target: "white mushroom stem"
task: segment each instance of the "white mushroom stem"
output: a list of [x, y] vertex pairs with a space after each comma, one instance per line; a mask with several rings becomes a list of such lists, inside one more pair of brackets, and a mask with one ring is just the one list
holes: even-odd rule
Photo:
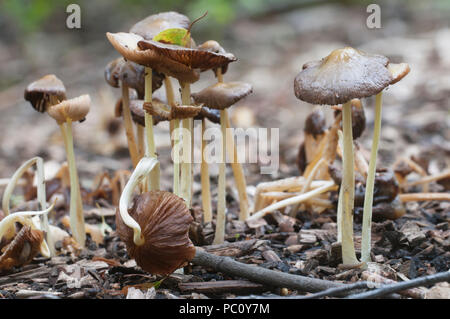
[[371, 260], [370, 256], [371, 246], [371, 225], [372, 217], [373, 197], [375, 180], [376, 164], [381, 128], [382, 99], [382, 91], [376, 95], [374, 129], [374, 133], [368, 172], [367, 177], [363, 212], [362, 231], [361, 254], [361, 262], [370, 262]]
[[213, 221], [212, 220], [211, 194], [210, 191], [210, 183], [209, 166], [205, 158], [205, 152], [206, 142], [203, 138], [206, 128], [206, 121], [203, 117], [202, 122], [202, 128], [201, 151], [202, 156], [201, 167], [201, 191], [203, 214], [203, 220], [205, 223]]
[[[157, 158], [154, 137], [153, 123], [153, 119], [152, 115], [145, 111], [145, 113], [146, 143], [147, 141], [146, 153], [145, 153], [147, 157]], [[148, 67], [145, 67], [145, 91], [144, 102], [148, 103], [152, 103], [152, 69]], [[160, 190], [160, 169], [158, 165], [150, 174], [148, 179], [148, 186], [150, 190]]]
[[353, 147], [352, 124], [352, 114], [351, 103], [349, 101], [343, 105], [343, 110], [342, 114], [343, 118], [343, 164], [342, 191], [343, 211], [341, 223], [342, 223], [342, 256], [344, 265], [354, 265], [359, 264], [355, 252], [353, 236], [353, 218], [354, 196], [354, 156]]
[[[35, 229], [43, 230], [38, 228], [33, 221], [29, 217], [37, 215], [47, 215], [54, 207], [54, 203], [46, 209], [42, 211], [30, 211], [18, 212], [8, 215], [0, 221], [0, 241], [5, 235], [8, 236], [9, 230], [14, 227], [14, 225], [17, 221], [23, 225], [27, 225]], [[45, 257], [50, 257], [51, 255], [50, 249], [45, 240], [41, 244], [40, 250], [41, 254]]]
[[304, 202], [313, 198], [320, 194], [324, 193], [333, 189], [337, 187], [333, 181], [328, 181], [319, 187], [306, 193], [301, 194], [272, 204], [250, 216], [247, 220], [248, 221], [256, 220], [263, 217], [267, 214], [276, 210], [292, 205], [298, 204]]
[[124, 124], [128, 145], [130, 156], [134, 167], [136, 166], [139, 160], [138, 149], [136, 144], [135, 137], [133, 129], [133, 124], [131, 116], [131, 113], [129, 105], [129, 90], [128, 86], [122, 83], [122, 113]]
[[[191, 206], [192, 190], [192, 149], [193, 127], [193, 118], [187, 118], [182, 120], [183, 129], [182, 139], [183, 155], [181, 169], [180, 194], [185, 201], [188, 208], [192, 207]], [[183, 105], [191, 105], [191, 100], [190, 83], [181, 83], [181, 97]]]
[[[226, 141], [226, 147], [229, 152], [233, 151], [233, 158], [231, 162], [231, 165], [238, 193], [240, 209], [239, 220], [244, 221], [249, 217], [249, 207], [247, 194], [246, 189], [246, 183], [245, 176], [243, 168], [241, 164], [238, 160], [238, 156], [237, 149], [232, 136], [227, 136]], [[223, 83], [223, 76], [222, 69], [223, 68], [219, 67], [216, 72], [217, 79], [219, 83]], [[229, 117], [228, 110], [224, 108], [225, 114], [224, 118], [226, 122], [226, 128], [231, 128], [231, 125]]]
[[[249, 217], [249, 207], [247, 194], [246, 187], [246, 181], [244, 172], [243, 168], [241, 164], [238, 160], [238, 154], [237, 149], [232, 136], [228, 136], [226, 140], [227, 145], [227, 149], [229, 152], [233, 151], [233, 158], [231, 164], [232, 169], [238, 193], [240, 209], [239, 220], [244, 221]], [[226, 118], [225, 116], [226, 123], [226, 127], [229, 128], [231, 127], [228, 112], [225, 108]]]
[[[11, 196], [15, 187], [22, 176], [32, 165], [36, 164], [37, 178], [37, 196], [40, 206], [41, 210], [45, 210], [46, 206], [46, 198], [44, 166], [43, 159], [39, 157], [34, 157], [21, 165], [16, 171], [11, 178], [3, 194], [2, 203], [2, 208], [6, 217], [10, 214], [10, 202]], [[40, 223], [40, 227], [46, 234], [46, 239], [48, 243], [49, 247], [50, 253], [53, 257], [55, 255], [55, 251], [53, 238], [51, 233], [49, 230], [48, 216], [45, 214], [41, 214]], [[14, 235], [15, 229], [11, 227], [7, 232], [10, 237]]]
[[128, 211], [133, 194], [134, 190], [143, 180], [147, 176], [153, 171], [153, 169], [157, 168], [159, 163], [157, 159], [153, 157], [145, 157], [140, 160], [123, 190], [122, 194], [119, 201], [119, 212], [121, 217], [123, 221], [128, 227], [132, 228], [134, 233], [133, 240], [135, 244], [139, 246], [144, 244], [144, 238], [141, 234], [141, 228], [139, 224], [129, 215]]
[[84, 247], [86, 237], [84, 223], [84, 215], [79, 180], [75, 160], [73, 140], [72, 129], [72, 123], [71, 119], [67, 119], [66, 123], [60, 125], [65, 142], [67, 156], [67, 160], [69, 168], [71, 194], [70, 195], [70, 223], [73, 236], [76, 241], [80, 246]]
[[221, 152], [221, 161], [219, 164], [218, 191], [217, 213], [216, 222], [216, 229], [213, 244], [220, 244], [224, 242], [225, 231], [226, 215], [226, 172], [225, 168], [226, 162], [226, 122], [225, 118], [227, 115], [226, 110], [221, 110], [220, 113], [221, 135], [221, 143], [222, 147]]
[[[179, 195], [180, 179], [179, 151], [179, 129], [180, 123], [179, 119], [174, 119], [170, 121], [170, 130], [171, 144], [173, 151], [173, 190], [174, 194]], [[175, 100], [173, 86], [170, 77], [166, 75], [164, 81], [166, 93], [167, 100], [170, 107], [175, 107]]]
[[139, 161], [145, 154], [145, 127], [138, 124], [137, 126], [136, 124], [137, 136], [138, 151], [139, 157]]

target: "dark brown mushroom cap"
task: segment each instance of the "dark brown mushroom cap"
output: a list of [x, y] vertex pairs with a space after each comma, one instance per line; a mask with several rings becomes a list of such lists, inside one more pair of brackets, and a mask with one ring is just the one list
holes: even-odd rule
[[166, 29], [177, 28], [187, 29], [190, 24], [190, 19], [186, 16], [176, 12], [171, 11], [169, 12], [164, 12], [157, 14], [151, 15], [132, 26], [130, 30], [131, 33], [134, 33], [139, 35], [145, 39], [151, 40], [158, 34]]
[[59, 125], [65, 122], [69, 119], [74, 122], [77, 121], [83, 121], [90, 109], [91, 100], [89, 95], [83, 95], [72, 99], [66, 100], [56, 105], [54, 105], [48, 108], [47, 112], [50, 116], [56, 120]]
[[117, 210], [116, 217], [117, 232], [121, 239], [126, 245], [128, 253], [143, 270], [152, 274], [167, 275], [184, 265], [194, 258], [196, 250], [189, 237], [189, 232], [190, 224], [193, 219], [183, 199], [180, 198], [172, 193], [164, 191], [151, 191], [139, 195], [134, 198], [132, 206], [129, 210], [129, 214], [140, 225], [145, 242], [140, 246], [135, 245], [133, 241], [133, 230], [125, 224]]
[[138, 47], [138, 42], [141, 42], [145, 39], [136, 34], [120, 32], [121, 33], [106, 33], [107, 37], [115, 49], [127, 60], [129, 60], [141, 65], [149, 67], [159, 72], [175, 78], [182, 82], [193, 83], [199, 79], [199, 72], [191, 68], [186, 65], [174, 60], [158, 51], [150, 49], [142, 49]]
[[193, 93], [191, 96], [197, 104], [203, 104], [210, 108], [215, 109], [224, 109], [229, 107], [248, 95], [252, 92], [252, 87], [250, 84], [243, 82], [220, 82], [208, 87], [197, 93]]
[[[123, 58], [119, 58], [112, 61], [106, 66], [104, 74], [106, 80], [111, 86], [115, 87], [119, 87], [121, 82], [131, 88], [135, 89], [138, 94], [138, 98], [144, 98], [145, 90], [145, 67], [131, 61], [127, 61]], [[153, 92], [161, 87], [164, 79], [164, 75], [159, 73], [155, 70], [152, 70], [152, 90]]]
[[24, 225], [7, 247], [4, 253], [0, 257], [0, 270], [6, 270], [10, 269], [15, 266], [22, 266], [28, 264], [38, 253], [42, 242], [44, 237], [43, 232], [39, 230], [32, 229], [28, 226]]
[[193, 69], [200, 69], [204, 70], [217, 68], [229, 63], [237, 60], [233, 54], [229, 53], [219, 53], [191, 48], [186, 48], [181, 46], [157, 42], [158, 41], [146, 40], [138, 41], [138, 47], [142, 50], [151, 50], [156, 52], [161, 55], [165, 56], [172, 60], [182, 64]]
[[[130, 103], [130, 109], [132, 118], [135, 123], [142, 126], [145, 126], [145, 111], [143, 107], [144, 105], [144, 100], [131, 100]], [[153, 124], [156, 125], [161, 122], [163, 121], [167, 121], [168, 119], [159, 115], [154, 115], [153, 118]], [[159, 100], [156, 97], [151, 100], [155, 103], [164, 103]], [[121, 115], [121, 109], [120, 111], [120, 117]]]
[[219, 124], [220, 122], [220, 111], [215, 109], [211, 109], [205, 106], [203, 106], [200, 111], [194, 118], [194, 120], [198, 120], [207, 119], [214, 123]]
[[315, 109], [306, 119], [305, 123], [305, 127], [304, 129], [305, 133], [312, 135], [315, 137], [318, 135], [323, 134], [327, 129], [326, 125], [326, 121], [324, 112], [320, 109]]
[[[214, 53], [223, 54], [228, 54], [225, 50], [217, 41], [213, 40], [209, 40], [197, 47], [198, 50], [214, 52]], [[228, 69], [228, 64], [231, 62], [229, 62], [220, 66], [221, 68], [222, 74], [226, 73]], [[205, 71], [208, 69], [201, 69], [201, 71]], [[214, 73], [216, 73], [216, 69], [214, 69]]]
[[294, 81], [294, 90], [297, 98], [312, 104], [323, 104], [332, 105], [344, 103], [354, 98], [361, 98], [371, 96], [377, 94], [390, 84], [392, 80], [391, 74], [387, 68], [389, 61], [385, 56], [369, 54], [346, 46], [346, 48], [335, 50], [327, 57], [319, 61], [315, 61], [307, 63], [303, 66], [303, 70], [298, 74]]
[[66, 90], [64, 85], [62, 81], [53, 74], [49, 74], [29, 84], [25, 90], [24, 95], [25, 100], [29, 101], [36, 110], [40, 112], [45, 112], [48, 106], [57, 103], [66, 99]]
[[389, 72], [390, 72], [392, 77], [392, 81], [390, 83], [391, 85], [396, 83], [398, 82], [406, 76], [410, 71], [410, 66], [406, 63], [397, 63], [399, 64], [393, 63], [389, 63], [388, 68]]

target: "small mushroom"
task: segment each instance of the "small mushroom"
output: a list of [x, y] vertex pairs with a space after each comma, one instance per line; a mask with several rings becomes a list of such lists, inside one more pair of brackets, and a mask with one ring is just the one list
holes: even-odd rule
[[56, 104], [66, 99], [66, 90], [64, 85], [62, 81], [53, 74], [49, 74], [28, 85], [24, 92], [24, 96], [25, 100], [29, 101], [36, 110], [42, 113], [46, 111], [49, 106]]
[[[225, 169], [227, 145], [226, 143], [227, 137], [226, 128], [229, 126], [227, 108], [248, 95], [252, 92], [252, 85], [242, 82], [220, 82], [208, 87], [197, 93], [192, 94], [192, 97], [196, 103], [205, 105], [210, 108], [220, 110], [220, 118], [222, 137], [222, 160], [219, 166], [218, 195], [216, 231], [214, 241], [215, 244], [223, 243], [224, 239], [225, 231], [226, 189], [226, 174]], [[246, 189], [241, 187], [245, 182], [244, 174], [235, 175], [236, 183], [238, 187], [238, 191], [240, 195], [241, 202], [246, 204]], [[246, 212], [241, 208], [241, 214]], [[234, 156], [234, 162], [237, 162]], [[243, 218], [247, 219], [248, 215]]]
[[67, 160], [69, 168], [71, 196], [70, 197], [70, 222], [72, 231], [75, 239], [79, 245], [84, 246], [85, 242], [84, 217], [79, 180], [75, 160], [73, 141], [72, 126], [73, 121], [83, 121], [90, 109], [91, 100], [89, 95], [83, 95], [78, 97], [64, 101], [56, 105], [50, 107], [47, 111], [50, 116], [55, 119], [61, 130], [64, 139], [67, 155]]

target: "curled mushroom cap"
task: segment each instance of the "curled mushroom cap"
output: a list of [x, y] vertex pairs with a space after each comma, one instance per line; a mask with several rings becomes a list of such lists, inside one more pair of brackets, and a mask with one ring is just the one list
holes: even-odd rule
[[297, 98], [313, 104], [323, 104], [332, 105], [344, 103], [354, 98], [361, 98], [371, 96], [377, 94], [390, 84], [393, 78], [387, 67], [389, 61], [385, 56], [369, 54], [346, 46], [346, 48], [334, 50], [330, 55], [319, 61], [310, 62], [303, 65], [303, 69], [297, 76], [294, 81], [294, 90]]
[[[209, 40], [197, 47], [198, 50], [214, 52], [214, 53], [221, 54], [225, 55], [228, 54], [225, 50], [217, 41], [213, 40]], [[226, 73], [228, 69], [228, 64], [233, 61], [229, 61], [231, 62], [227, 62], [220, 66], [222, 71], [222, 75]], [[206, 71], [206, 69], [202, 69], [202, 71]]]
[[[144, 66], [138, 64], [131, 61], [127, 61], [123, 58], [119, 58], [112, 61], [106, 66], [104, 74], [106, 81], [112, 86], [118, 88], [120, 85], [119, 81], [131, 88], [135, 89], [138, 93], [138, 97], [142, 99], [145, 93], [145, 70]], [[164, 79], [164, 76], [152, 69], [152, 90], [153, 92], [161, 87]]]
[[250, 84], [243, 82], [220, 82], [208, 87], [197, 93], [193, 93], [192, 97], [197, 104], [203, 104], [210, 108], [217, 109], [224, 109], [229, 107], [248, 95], [252, 92], [252, 87]]
[[38, 253], [40, 249], [40, 246], [44, 238], [43, 232], [39, 230], [33, 229], [29, 226], [24, 225], [14, 238], [14, 240], [10, 242], [5, 251], [0, 257], [0, 270], [6, 270], [10, 269], [15, 266], [22, 266], [28, 264]]
[[129, 212], [132, 218], [140, 225], [145, 242], [139, 246], [134, 243], [133, 238], [133, 230], [124, 223], [118, 211], [116, 217], [117, 231], [121, 239], [126, 245], [128, 253], [144, 271], [154, 274], [166, 275], [183, 266], [195, 257], [195, 248], [188, 236], [190, 224], [193, 219], [184, 201], [177, 196], [169, 192], [161, 191], [152, 191], [141, 194], [135, 198]]
[[48, 109], [48, 114], [57, 121], [58, 124], [61, 124], [67, 121], [67, 119], [71, 119], [71, 121], [83, 121], [90, 109], [91, 100], [89, 95], [83, 95], [72, 99], [66, 100], [56, 105], [52, 106]]
[[204, 70], [217, 68], [229, 63], [237, 60], [233, 54], [229, 53], [215, 53], [215, 52], [183, 47], [176, 45], [163, 43], [150, 40], [143, 40], [138, 42], [139, 48], [143, 50], [151, 50], [156, 52], [159, 54], [167, 57], [174, 61], [178, 62], [193, 69], [200, 69]]
[[172, 59], [158, 51], [147, 49], [142, 49], [138, 46], [138, 42], [142, 41], [145, 39], [137, 34], [120, 32], [121, 33], [106, 33], [107, 37], [115, 49], [126, 59], [141, 65], [149, 67], [167, 75], [175, 78], [182, 82], [193, 83], [199, 79], [199, 73], [186, 65]]
[[146, 39], [152, 40], [157, 34], [167, 29], [176, 28], [187, 29], [190, 24], [190, 19], [186, 16], [176, 12], [172, 11], [168, 12], [164, 12], [157, 14], [151, 15], [133, 25], [129, 32], [137, 34]]
[[397, 63], [399, 64], [393, 63], [388, 64], [388, 69], [391, 74], [392, 78], [392, 80], [389, 84], [394, 84], [396, 83], [405, 77], [410, 71], [410, 66], [406, 63]]
[[[129, 105], [131, 113], [132, 119], [137, 125], [145, 126], [145, 111], [143, 107], [144, 105], [144, 100], [140, 100], [134, 99], [136, 100], [131, 100]], [[156, 125], [163, 121], [168, 121], [169, 119], [165, 117], [158, 115], [153, 115], [153, 124]], [[116, 108], [115, 113], [116, 117], [122, 116], [122, 103], [116, 103]], [[165, 104], [157, 98], [153, 98], [152, 100], [154, 104], [158, 103]]]
[[66, 90], [64, 85], [62, 81], [53, 74], [49, 74], [35, 81], [28, 85], [24, 93], [25, 100], [29, 101], [36, 110], [40, 112], [45, 112], [48, 106], [58, 103], [66, 99]]
[[203, 106], [200, 111], [194, 118], [194, 120], [198, 120], [207, 119], [214, 123], [219, 124], [220, 122], [220, 111], [215, 109], [211, 109], [205, 106]]

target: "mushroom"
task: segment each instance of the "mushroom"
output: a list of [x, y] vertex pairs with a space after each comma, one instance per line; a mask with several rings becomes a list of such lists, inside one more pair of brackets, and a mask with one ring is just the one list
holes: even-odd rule
[[[138, 98], [143, 98], [145, 89], [145, 75], [144, 77], [145, 68], [142, 66], [133, 62], [124, 60], [123, 58], [119, 58], [110, 62], [105, 69], [105, 79], [111, 86], [116, 87], [122, 86], [122, 102], [123, 108], [122, 113], [124, 125], [128, 143], [128, 146], [133, 165], [135, 167], [140, 158], [134, 135], [129, 106], [130, 101], [128, 88], [135, 89], [138, 95]], [[152, 81], [152, 90], [154, 91], [158, 89], [162, 84], [163, 77], [153, 70]]]
[[[222, 160], [219, 165], [218, 197], [217, 212], [216, 231], [214, 241], [215, 244], [223, 243], [224, 239], [225, 231], [226, 189], [226, 174], [225, 170], [226, 156], [226, 143], [227, 135], [226, 133], [228, 114], [226, 109], [248, 95], [252, 92], [252, 87], [250, 84], [242, 82], [220, 82], [208, 87], [197, 93], [192, 94], [192, 97], [196, 103], [201, 103], [210, 108], [220, 110], [220, 118], [222, 137], [222, 152], [221, 154]], [[246, 189], [238, 189], [239, 192], [246, 192]], [[242, 185], [242, 182], [237, 182], [237, 185]]]
[[324, 59], [303, 64], [303, 69], [294, 80], [294, 89], [296, 97], [308, 103], [334, 105], [343, 103], [343, 168], [342, 193], [340, 197], [343, 211], [342, 222], [338, 227], [342, 228], [342, 247], [343, 263], [350, 265], [360, 264], [356, 257], [353, 240], [353, 218], [352, 214], [354, 198], [354, 174], [353, 169], [354, 165], [351, 100], [355, 98], [362, 98], [377, 94], [390, 84], [392, 77], [387, 68], [389, 61], [385, 56], [369, 54], [346, 46], [346, 48], [335, 50]]
[[67, 154], [67, 160], [69, 168], [71, 196], [70, 197], [70, 222], [73, 235], [79, 245], [84, 246], [85, 242], [84, 219], [83, 206], [81, 196], [79, 180], [75, 160], [72, 129], [72, 122], [77, 121], [83, 121], [90, 109], [91, 100], [89, 95], [83, 95], [78, 97], [61, 102], [48, 108], [47, 112], [56, 121], [59, 126], [63, 136]]
[[[249, 207], [246, 189], [246, 183], [245, 176], [242, 165], [238, 160], [237, 150], [233, 138], [226, 138], [228, 144], [227, 148], [228, 152], [233, 154], [233, 158], [231, 165], [238, 192], [240, 209], [240, 214], [239, 219], [243, 221], [249, 217]], [[219, 54], [229, 54], [216, 40], [208, 40], [197, 48], [201, 50], [212, 52]], [[223, 81], [223, 75], [227, 72], [229, 63], [233, 61], [226, 61], [217, 68], [213, 69], [214, 74], [217, 78], [219, 83]], [[231, 126], [229, 115], [227, 110], [225, 110], [226, 114], [225, 121], [226, 119], [226, 128], [230, 128]], [[202, 174], [202, 178], [208, 179], [209, 183], [209, 173], [206, 172], [207, 168], [205, 166], [206, 177]], [[206, 71], [204, 68], [202, 71]]]
[[[167, 29], [159, 33], [151, 40], [146, 40], [138, 35], [129, 33], [117, 33], [115, 34], [107, 33], [107, 37], [115, 48], [127, 59], [157, 70], [168, 76], [174, 77], [180, 82], [181, 90], [182, 104], [187, 106], [191, 105], [190, 96], [190, 84], [198, 80], [200, 74], [194, 69], [213, 69], [229, 61], [231, 62], [235, 60], [234, 56], [230, 54], [221, 54], [190, 48], [192, 44], [190, 33], [191, 26], [202, 17], [189, 24], [188, 29], [178, 28]], [[192, 152], [192, 118], [183, 119], [183, 128], [189, 132], [191, 136], [184, 136], [183, 141], [183, 150], [188, 160], [182, 162], [182, 170], [180, 194], [186, 201], [189, 208], [191, 204], [192, 164], [191, 156]], [[151, 102], [151, 99], [146, 99], [146, 102]]]
[[28, 85], [24, 93], [24, 98], [31, 103], [34, 109], [42, 113], [46, 111], [49, 106], [59, 103], [61, 101], [66, 99], [66, 90], [64, 85], [62, 81], [53, 74], [49, 74]]
[[[2, 209], [5, 217], [11, 216], [10, 213], [10, 202], [13, 191], [21, 178], [28, 170], [31, 166], [36, 165], [37, 177], [37, 196], [41, 210], [46, 210], [46, 196], [45, 179], [43, 158], [38, 157], [34, 157], [21, 165], [12, 176], [4, 191], [2, 199]], [[54, 241], [48, 220], [47, 214], [40, 214], [36, 213], [36, 215], [40, 215], [40, 223], [36, 220], [31, 220], [33, 229], [42, 229], [46, 234], [44, 244], [46, 248], [45, 251], [48, 251], [50, 256], [55, 256], [55, 250]], [[6, 239], [10, 239], [15, 236], [15, 227], [8, 227], [4, 226], [0, 232], [0, 240], [3, 235]], [[12, 220], [17, 220], [21, 214], [17, 215], [14, 212]], [[13, 225], [15, 223], [7, 224], [5, 220], [6, 225]]]

